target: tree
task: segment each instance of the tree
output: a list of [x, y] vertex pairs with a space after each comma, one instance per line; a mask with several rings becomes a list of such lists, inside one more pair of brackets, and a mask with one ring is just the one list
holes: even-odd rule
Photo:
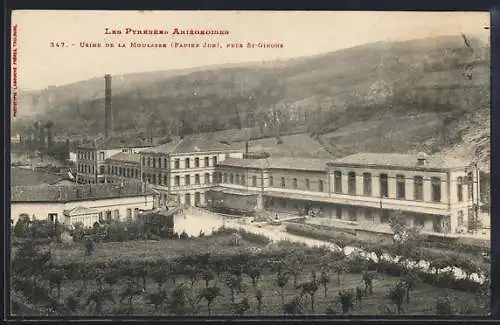
[[163, 286], [166, 282], [168, 278], [168, 272], [163, 265], [158, 266], [160, 267], [155, 268], [153, 272], [152, 271], [152, 276], [153, 280], [157, 283], [159, 292], [163, 290], [162, 289]]
[[181, 283], [177, 286], [174, 289], [171, 293], [169, 298], [168, 301], [169, 301], [168, 308], [170, 313], [172, 314], [181, 315], [185, 314], [185, 310], [187, 302], [187, 289], [185, 285]]
[[249, 267], [248, 274], [249, 276], [252, 280], [252, 284], [255, 289], [257, 286], [257, 280], [260, 279], [261, 275], [261, 267], [257, 265], [253, 265]]
[[277, 274], [277, 278], [276, 283], [280, 290], [282, 301], [283, 305], [284, 303], [284, 288], [288, 282], [289, 278], [289, 277], [288, 273], [284, 273], [280, 272]]
[[93, 241], [89, 239], [88, 238], [85, 242], [85, 244], [86, 256], [91, 256], [91, 255], [95, 248]]
[[101, 291], [95, 291], [91, 293], [87, 300], [86, 304], [87, 308], [92, 302], [94, 306], [94, 313], [99, 314], [103, 313], [102, 312], [103, 305], [108, 301], [114, 303], [114, 298], [112, 292], [108, 289]]
[[255, 297], [257, 301], [257, 307], [259, 314], [261, 313], [261, 309], [263, 297], [263, 293], [261, 289], [260, 288], [256, 288], [255, 295]]
[[302, 296], [297, 296], [292, 300], [283, 305], [283, 310], [285, 315], [299, 315], [304, 313], [304, 309], [303, 300]]
[[301, 296], [305, 294], [309, 295], [311, 299], [311, 309], [314, 313], [314, 300], [315, 294], [319, 288], [317, 278], [316, 280], [316, 275], [315, 271], [312, 271], [312, 280], [308, 282], [300, 284], [300, 285], [295, 288], [300, 288], [302, 289]]
[[226, 286], [230, 289], [231, 293], [231, 299], [232, 303], [235, 303], [235, 290], [237, 289], [241, 289], [242, 278], [241, 275], [228, 274], [225, 279], [225, 282]]
[[122, 303], [124, 299], [128, 298], [128, 307], [127, 314], [132, 314], [133, 310], [133, 305], [132, 307], [133, 299], [134, 297], [142, 295], [145, 292], [143, 288], [139, 288], [141, 287], [134, 281], [129, 280], [127, 287], [124, 290], [120, 295], [120, 303]]
[[332, 268], [333, 270], [337, 275], [338, 285], [340, 285], [341, 280], [341, 274], [347, 272], [347, 266], [345, 265], [345, 261], [339, 260], [340, 261], [335, 261]]
[[244, 297], [239, 303], [235, 304], [232, 305], [235, 314], [239, 316], [243, 316], [245, 313], [250, 307], [249, 302], [247, 297]]
[[160, 291], [148, 294], [146, 298], [148, 303], [154, 306], [154, 312], [156, 313], [163, 304], [168, 301], [168, 297], [165, 291], [163, 290], [158, 290]]
[[27, 236], [29, 231], [30, 221], [29, 215], [25, 214], [22, 214], [15, 225], [13, 231], [14, 236], [18, 237], [19, 238], [23, 238]]
[[328, 283], [330, 283], [330, 278], [326, 270], [322, 270], [319, 280], [319, 282], [324, 288], [324, 295], [326, 299], [327, 297], [327, 293]]
[[406, 294], [404, 285], [400, 282], [398, 282], [389, 292], [388, 297], [395, 305], [396, 306], [398, 315], [402, 314], [402, 305], [404, 301]]
[[211, 313], [211, 306], [217, 297], [222, 296], [221, 292], [219, 287], [209, 287], [205, 289], [198, 295], [197, 299], [197, 303], [199, 303], [203, 298], [207, 303], [208, 314], [210, 317]]
[[445, 296], [447, 297], [439, 297], [437, 301], [436, 302], [436, 310], [438, 315], [449, 315], [453, 314], [452, 307], [452, 303], [449, 297]]
[[342, 311], [345, 315], [347, 313], [354, 308], [354, 296], [351, 290], [341, 290], [343, 291], [339, 291], [339, 298], [341, 305]]
[[373, 281], [376, 277], [376, 273], [371, 272], [367, 271], [364, 271], [363, 274], [362, 281], [363, 281], [365, 285], [365, 290], [364, 288], [365, 293], [369, 293], [372, 294], [373, 292]]

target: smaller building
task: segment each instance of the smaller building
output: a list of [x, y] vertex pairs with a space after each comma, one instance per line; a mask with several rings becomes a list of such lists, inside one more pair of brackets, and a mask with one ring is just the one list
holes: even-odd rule
[[99, 218], [99, 210], [92, 208], [88, 208], [81, 206], [76, 207], [69, 210], [63, 211], [64, 218], [62, 221], [63, 224], [70, 226], [80, 223], [86, 228], [91, 228], [95, 223], [100, 221]]
[[135, 181], [130, 181], [117, 184], [92, 184], [65, 186], [50, 185], [28, 186], [16, 186], [11, 188], [11, 220], [14, 225], [20, 217], [29, 216], [34, 220], [48, 220], [53, 221], [57, 220], [72, 227], [75, 222], [81, 222], [86, 226], [92, 226], [96, 220], [102, 220], [109, 221], [114, 220], [125, 221], [132, 220], [139, 215], [140, 211], [156, 208], [158, 204], [158, 193], [145, 184]]

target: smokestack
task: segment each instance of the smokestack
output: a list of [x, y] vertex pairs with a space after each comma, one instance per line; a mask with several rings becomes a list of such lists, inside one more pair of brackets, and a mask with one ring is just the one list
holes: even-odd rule
[[109, 74], [104, 75], [105, 81], [105, 137], [107, 138], [112, 135], [113, 131], [113, 113], [112, 106], [111, 93], [112, 95], [111, 88], [111, 75]]

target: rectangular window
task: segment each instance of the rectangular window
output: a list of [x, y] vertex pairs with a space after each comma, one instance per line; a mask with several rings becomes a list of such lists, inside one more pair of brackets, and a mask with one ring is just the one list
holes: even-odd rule
[[104, 160], [105, 159], [105, 155], [104, 152], [100, 152], [100, 160]]
[[195, 174], [195, 184], [199, 185], [200, 183], [200, 178], [199, 174]]
[[120, 218], [120, 213], [118, 209], [114, 210], [114, 216], [115, 220], [119, 220]]
[[324, 190], [324, 184], [323, 180], [319, 180], [319, 188], [318, 188], [320, 192], [323, 192]]
[[204, 182], [205, 184], [209, 184], [210, 182], [209, 175], [210, 175], [209, 173], [205, 173], [204, 176]]
[[153, 157], [152, 159], [153, 167], [154, 168], [156, 168], [156, 158]]
[[336, 210], [336, 218], [338, 219], [342, 219], [342, 209], [341, 207], [337, 207]]
[[306, 179], [306, 189], [308, 189], [309, 191], [310, 187], [310, 180], [308, 179]]
[[363, 191], [364, 195], [369, 196], [373, 195], [372, 194], [372, 178], [370, 173], [364, 173], [363, 176]]
[[423, 199], [423, 177], [419, 176], [415, 176], [414, 179], [414, 200], [418, 201], [422, 201]]
[[167, 175], [164, 175], [163, 178], [164, 185], [168, 186], [166, 185], [168, 185], [168, 180]]
[[252, 186], [255, 187], [257, 186], [257, 178], [256, 176], [252, 176]]
[[152, 184], [156, 184], [156, 174], [153, 174], [152, 177]]
[[297, 189], [298, 185], [298, 183], [296, 178], [294, 178], [293, 181], [293, 188], [296, 189]]
[[180, 176], [175, 176], [174, 180], [175, 178], [175, 186], [180, 186]]
[[349, 208], [349, 221], [357, 221], [357, 212], [355, 208]]
[[158, 184], [161, 185], [162, 185], [162, 179], [161, 174], [158, 174]]
[[175, 159], [174, 164], [175, 169], [179, 169], [180, 167], [180, 159]]
[[245, 175], [241, 175], [241, 183], [242, 185], [246, 185], [246, 176]]
[[223, 175], [223, 183], [228, 183], [228, 175], [229, 174], [225, 173]]
[[389, 223], [390, 221], [390, 214], [388, 210], [382, 210], [381, 215], [381, 223]]
[[381, 197], [388, 197], [388, 175], [386, 174], [380, 174], [380, 193]]
[[285, 188], [286, 186], [285, 178], [283, 177], [281, 177], [281, 188]]
[[272, 187], [274, 186], [274, 181], [273, 176], [270, 176], [269, 179], [269, 186]]
[[217, 164], [217, 156], [213, 156], [212, 158], [212, 162], [213, 166], [216, 166]]
[[201, 167], [200, 166], [199, 158], [197, 156], [195, 159], [195, 167], [197, 168]]
[[204, 157], [204, 165], [205, 167], [209, 167], [209, 157]]
[[469, 172], [467, 175], [467, 176], [468, 200], [472, 200], [473, 194], [473, 176], [472, 172]]
[[185, 168], [190, 168], [190, 159], [189, 158], [185, 158]]
[[373, 220], [373, 211], [370, 209], [364, 209], [364, 216], [366, 220]]
[[158, 158], [158, 168], [161, 168], [161, 158]]
[[131, 208], [127, 208], [127, 220], [130, 221], [132, 220], [132, 210]]
[[339, 171], [335, 171], [334, 174], [334, 192], [337, 193], [342, 193], [342, 173]]
[[185, 175], [185, 185], [190, 185], [190, 175]]
[[[462, 177], [458, 177], [457, 182], [457, 199], [459, 202], [463, 201], [463, 179]], [[463, 219], [463, 216], [462, 217]]]
[[236, 174], [235, 177], [236, 178], [235, 181], [236, 184], [240, 184], [240, 175], [238, 174]]
[[147, 160], [147, 166], [150, 167], [151, 165], [151, 158], [148, 157]]
[[348, 194], [351, 195], [356, 195], [356, 176], [355, 172], [349, 172], [348, 175]]
[[432, 201], [435, 202], [441, 202], [441, 179], [436, 177], [432, 177], [434, 178], [431, 178], [432, 194]]
[[167, 168], [168, 162], [167, 158], [164, 158], [164, 163], [163, 168]]
[[229, 181], [232, 185], [234, 182], [234, 175], [231, 173], [229, 176]]
[[457, 219], [457, 223], [459, 227], [464, 226], [464, 215], [463, 211], [459, 211], [458, 214]]
[[218, 173], [216, 172], [215, 171], [212, 175], [212, 182], [215, 183], [219, 183], [218, 178]]
[[396, 186], [397, 184], [396, 191], [396, 198], [399, 199], [405, 199], [405, 176], [403, 175], [397, 175], [396, 178]]
[[144, 157], [142, 157], [142, 165], [145, 166], [146, 164], [146, 158]]
[[52, 222], [55, 222], [57, 219], [57, 213], [49, 213], [48, 216], [48, 220]]

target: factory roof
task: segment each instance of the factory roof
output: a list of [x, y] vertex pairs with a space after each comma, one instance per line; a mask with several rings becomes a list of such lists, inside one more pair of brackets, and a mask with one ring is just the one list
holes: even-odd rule
[[187, 136], [187, 137], [158, 146], [146, 149], [140, 152], [147, 153], [161, 153], [178, 154], [200, 152], [214, 152], [233, 151], [242, 150], [239, 145], [234, 145], [228, 144], [213, 140], [208, 139], [198, 136]]
[[67, 178], [64, 176], [48, 172], [19, 167], [11, 168], [11, 186], [29, 186], [45, 184], [50, 185], [58, 183], [63, 181]]
[[139, 181], [129, 181], [122, 184], [92, 184], [65, 186], [51, 185], [27, 186], [15, 186], [11, 188], [11, 202], [47, 202], [62, 203], [67, 202], [118, 198], [123, 197], [129, 197], [151, 195], [157, 194], [150, 186], [147, 186]]
[[112, 156], [105, 160], [108, 161], [116, 161], [133, 163], [138, 164], [140, 163], [140, 154], [130, 153], [123, 153], [123, 152]]
[[332, 159], [318, 159], [291, 157], [270, 157], [272, 158], [258, 159], [247, 159], [229, 158], [219, 163], [222, 166], [229, 166], [260, 169], [264, 168], [271, 169], [290, 169], [294, 170], [317, 171], [325, 171], [327, 167], [327, 163], [332, 161]]
[[[447, 157], [440, 155], [434, 155], [428, 156], [422, 153], [416, 154], [375, 153], [357, 153], [332, 161], [331, 165], [351, 165], [381, 167], [387, 167], [421, 169], [441, 169], [464, 168], [470, 164], [469, 162], [459, 159], [451, 157]], [[418, 164], [418, 159], [422, 157], [425, 161], [423, 165]]]

